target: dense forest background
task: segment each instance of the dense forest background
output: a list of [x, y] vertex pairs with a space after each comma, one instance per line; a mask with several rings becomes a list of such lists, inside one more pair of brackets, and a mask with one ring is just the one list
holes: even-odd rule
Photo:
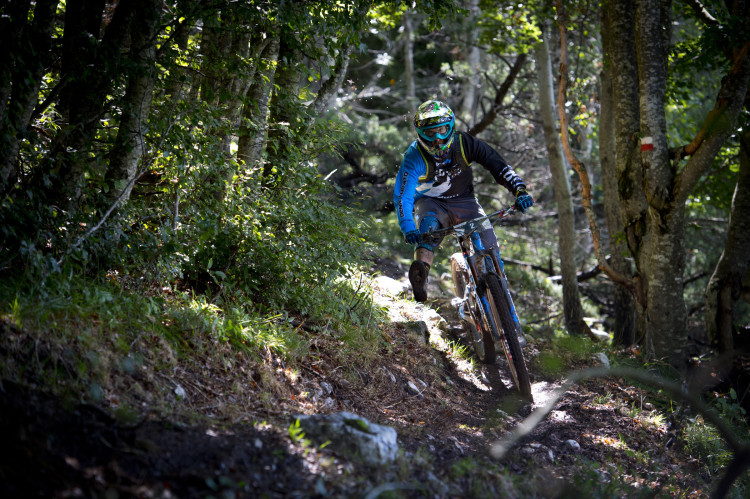
[[[305, 340], [296, 333], [303, 324], [354, 336], [371, 329], [378, 311], [364, 278], [374, 262], [411, 258], [393, 217], [392, 190], [402, 153], [415, 136], [411, 121], [419, 102], [442, 99], [455, 110], [458, 127], [492, 144], [523, 178], [536, 202], [532, 211], [499, 231], [505, 262], [519, 270], [509, 276], [526, 331], [546, 329], [565, 335], [588, 336], [594, 327], [609, 333], [615, 347], [634, 347], [640, 363], [685, 380], [696, 366], [710, 364], [720, 379], [737, 379], [746, 367], [750, 314], [750, 148], [748, 105], [750, 4], [744, 1], [576, 0], [513, 2], [486, 0], [396, 2], [163, 0], [0, 0], [0, 240], [1, 312], [5, 323], [57, 337], [61, 345], [91, 341], [70, 326], [93, 322], [105, 329], [114, 349], [125, 357], [145, 333], [188, 350], [207, 332], [239, 349], [293, 357]], [[513, 202], [482, 168], [474, 167], [478, 197], [487, 210]], [[729, 403], [749, 406], [747, 383], [724, 391]], [[78, 380], [97, 363], [84, 353]], [[6, 360], [3, 377], [18, 377], [18, 366]], [[444, 249], [435, 267], [439, 276], [451, 251]], [[28, 369], [58, 369], [44, 363]]]

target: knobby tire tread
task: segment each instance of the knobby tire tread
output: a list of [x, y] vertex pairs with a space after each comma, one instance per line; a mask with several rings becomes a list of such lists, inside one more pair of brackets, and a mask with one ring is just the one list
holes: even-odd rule
[[457, 297], [463, 298], [467, 283], [466, 275], [467, 270], [463, 261], [463, 255], [460, 253], [456, 253], [451, 256], [450, 261], [451, 271], [454, 288], [454, 292]]
[[[469, 332], [470, 338], [472, 342], [472, 348], [480, 362], [484, 364], [494, 364], [496, 360], [496, 351], [492, 334], [487, 324], [484, 324], [480, 332], [474, 325], [467, 321], [465, 325]], [[467, 284], [469, 281], [468, 271], [463, 260], [463, 254], [457, 253], [450, 257], [451, 272], [456, 296], [460, 298], [464, 297]], [[476, 308], [481, 305], [474, 303], [467, 303], [467, 308]], [[480, 320], [485, 321], [484, 314], [480, 311]], [[471, 310], [466, 310], [467, 313], [474, 315]]]
[[531, 396], [531, 385], [528, 371], [520, 344], [516, 333], [515, 324], [511, 315], [509, 305], [507, 302], [499, 276], [492, 274], [488, 274], [485, 278], [485, 283], [489, 292], [489, 297], [493, 300], [503, 331], [506, 345], [509, 350], [513, 365], [511, 369], [511, 373], [515, 371], [517, 379], [513, 379], [517, 390], [524, 396]]

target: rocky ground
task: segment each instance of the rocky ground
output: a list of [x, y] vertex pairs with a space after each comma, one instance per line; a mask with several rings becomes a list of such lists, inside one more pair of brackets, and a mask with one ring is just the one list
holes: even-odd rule
[[[140, 374], [122, 382], [140, 385], [142, 391], [162, 394], [166, 404], [182, 408], [126, 417], [113, 409], [112, 393], [102, 405], [73, 403], [34, 389], [32, 383], [3, 382], [0, 392], [0, 421], [4, 442], [0, 449], [0, 484], [7, 497], [528, 497], [571, 497], [596, 493], [603, 497], [636, 494], [707, 498], [709, 490], [701, 464], [690, 456], [681, 440], [679, 421], [666, 417], [660, 399], [617, 378], [584, 382], [565, 393], [548, 417], [499, 461], [490, 456], [491, 447], [551, 397], [563, 379], [538, 375], [532, 367], [533, 405], [513, 395], [503, 365], [480, 366], [458, 352], [467, 339], [450, 304], [451, 292], [441, 280], [433, 279], [428, 306], [409, 301], [405, 269], [394, 262], [379, 262], [373, 287], [376, 302], [390, 311], [377, 369], [365, 369], [336, 349], [342, 344], [300, 327], [300, 334], [309, 334], [313, 347], [301, 370], [293, 373], [269, 352], [264, 368], [251, 359], [232, 359], [232, 366], [181, 367], [178, 360], [171, 372]], [[297, 414], [331, 413], [347, 411], [397, 430], [400, 455], [392, 464], [372, 467], [335, 452], [334, 445], [321, 448], [290, 428]], [[531, 367], [545, 344], [533, 341], [525, 350]], [[24, 336], [4, 323], [3, 336]], [[602, 362], [593, 355], [578, 367]]]

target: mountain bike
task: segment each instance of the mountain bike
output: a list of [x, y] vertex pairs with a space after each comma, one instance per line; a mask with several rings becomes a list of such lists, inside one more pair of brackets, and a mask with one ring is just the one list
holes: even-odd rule
[[492, 224], [514, 213], [515, 207], [511, 207], [449, 227], [422, 234], [422, 240], [426, 242], [437, 240], [449, 235], [455, 238], [462, 252], [451, 255], [450, 262], [456, 298], [453, 303], [457, 306], [460, 317], [469, 330], [473, 348], [479, 360], [486, 364], [495, 364], [498, 344], [503, 348], [513, 383], [518, 392], [525, 397], [531, 398], [530, 379], [519, 338], [523, 338], [520, 323], [510, 293], [502, 262], [499, 258], [497, 250], [484, 248], [479, 232], [492, 227]]

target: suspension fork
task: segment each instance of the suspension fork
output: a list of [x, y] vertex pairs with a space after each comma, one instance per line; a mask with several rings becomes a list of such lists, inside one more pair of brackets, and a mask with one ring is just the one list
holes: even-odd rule
[[507, 277], [504, 272], [504, 265], [499, 256], [499, 250], [491, 252], [490, 257], [493, 263], [493, 266], [495, 270], [500, 277], [500, 281], [509, 306], [510, 312], [516, 328], [519, 335], [522, 335], [522, 331], [520, 323], [509, 289], [507, 281]]
[[[464, 252], [464, 256], [469, 266], [471, 273], [474, 277], [474, 282], [479, 290], [484, 290], [484, 281], [483, 276], [479, 275], [479, 270], [477, 267], [477, 259], [484, 257], [484, 245], [482, 244], [482, 240], [477, 232], [471, 233], [471, 246], [466, 239], [463, 240], [461, 246]], [[469, 248], [474, 247], [474, 254], [469, 255]], [[487, 273], [487, 266], [485, 263], [484, 269]]]
[[474, 232], [471, 236], [471, 246], [474, 250], [472, 255], [468, 255], [470, 247], [467, 238], [462, 239], [461, 245], [464, 256], [469, 266], [475, 282], [479, 305], [483, 310], [484, 314], [489, 322], [493, 323], [495, 328], [490, 327], [490, 332], [495, 341], [501, 340], [502, 328], [500, 324], [495, 324], [495, 320], [491, 311], [490, 305], [486, 291], [484, 276], [494, 271], [494, 269], [489, 260], [485, 260], [484, 265], [484, 272], [481, 276], [479, 270], [477, 263], [484, 259], [489, 258], [494, 252], [491, 250], [486, 250], [478, 233]]
[[516, 328], [518, 335], [522, 336], [522, 330], [515, 306], [510, 293], [507, 281], [507, 277], [504, 271], [504, 264], [502, 260], [499, 256], [499, 249], [493, 250], [485, 250], [478, 232], [472, 235], [472, 242], [475, 249], [475, 257], [478, 254], [487, 259], [485, 265], [486, 271], [489, 271], [488, 267], [493, 269], [495, 273], [499, 276], [502, 288], [509, 306], [511, 316]]

